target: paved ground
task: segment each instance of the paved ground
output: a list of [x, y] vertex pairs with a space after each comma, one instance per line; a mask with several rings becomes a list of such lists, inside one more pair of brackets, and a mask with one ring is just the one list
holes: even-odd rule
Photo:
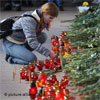
[[[8, 63], [4, 60], [5, 56], [5, 55], [2, 49], [2, 40], [0, 40], [0, 100], [30, 100], [29, 96], [27, 96], [28, 94], [29, 88], [29, 84], [27, 83], [28, 82], [22, 81], [20, 85], [19, 80], [19, 66], [23, 67], [20, 65], [15, 65], [17, 69], [17, 71], [16, 76], [14, 82], [13, 79], [12, 75], [13, 69], [13, 65], [12, 65]], [[74, 7], [69, 7], [64, 9], [66, 10], [64, 11], [59, 13], [59, 15], [57, 19], [55, 19], [49, 32], [47, 32], [48, 36], [48, 39], [44, 45], [49, 49], [51, 49], [51, 43], [50, 39], [53, 34], [58, 35], [60, 35], [62, 31], [65, 31], [69, 29], [66, 27], [70, 25], [70, 23], [61, 23], [61, 21], [73, 19], [77, 13], [77, 9]], [[1, 20], [9, 16], [19, 15], [25, 11], [28, 10], [32, 10], [35, 8], [28, 8], [26, 9], [22, 9], [24, 10], [19, 12], [13, 11], [1, 11], [0, 14], [0, 20]], [[38, 59], [43, 60], [47, 59], [46, 58], [42, 56], [36, 52], [35, 52], [38, 58]]]

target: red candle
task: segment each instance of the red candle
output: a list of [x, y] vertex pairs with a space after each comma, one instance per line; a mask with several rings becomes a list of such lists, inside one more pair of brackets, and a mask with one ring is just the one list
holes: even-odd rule
[[20, 73], [20, 75], [21, 79], [25, 79], [25, 70], [22, 70]]
[[68, 34], [65, 32], [64, 32], [60, 35], [63, 37], [64, 37]]
[[59, 82], [57, 81], [53, 84], [55, 91], [59, 90]]
[[52, 45], [56, 45], [57, 41], [54, 39], [52, 39], [51, 42]]
[[52, 64], [51, 66], [51, 70], [53, 70], [57, 68], [57, 65]]
[[45, 96], [48, 97], [50, 96], [50, 92], [45, 91]]
[[46, 91], [48, 92], [53, 88], [51, 87], [53, 86], [49, 85], [44, 86], [46, 87]]
[[30, 76], [32, 81], [34, 81], [33, 75], [35, 74], [32, 72], [31, 71], [31, 76]]
[[67, 86], [62, 84], [64, 83], [62, 82], [63, 81], [59, 82], [59, 86], [60, 90], [64, 90], [66, 87]]
[[57, 56], [56, 61], [57, 66], [58, 65], [61, 65], [60, 57], [59, 59]]
[[51, 50], [52, 48], [52, 51], [54, 51], [56, 50], [55, 46], [52, 46]]
[[30, 66], [30, 71], [33, 72], [34, 72], [35, 68], [35, 67], [32, 63]]
[[35, 73], [37, 72], [31, 72], [31, 80], [36, 82], [36, 81], [38, 78], [37, 74]]
[[42, 100], [42, 96], [38, 96], [35, 100]]
[[46, 85], [52, 85], [50, 80], [46, 80]]
[[52, 88], [50, 91], [50, 96], [55, 96], [55, 92]]
[[44, 67], [47, 69], [51, 68], [50, 67], [50, 62], [47, 58], [44, 63]]
[[65, 79], [62, 83], [62, 85], [66, 85], [65, 86], [69, 83], [69, 80]]
[[30, 90], [30, 95], [31, 99], [34, 99], [36, 97], [37, 89], [36, 87], [31, 87]]
[[56, 51], [59, 51], [59, 46], [60, 45], [56, 44]]
[[61, 43], [63, 39], [61, 35], [59, 37], [59, 43]]
[[68, 76], [64, 75], [63, 77], [63, 81], [64, 80], [68, 79]]
[[52, 75], [50, 78], [52, 79], [50, 79], [52, 84], [54, 84], [57, 80], [56, 75]]
[[64, 100], [65, 96], [65, 94], [61, 91], [57, 91], [56, 93], [55, 100]]
[[30, 69], [29, 64], [26, 68], [26, 71], [30, 71]]
[[42, 61], [39, 61], [37, 65], [37, 68], [40, 72], [43, 68], [43, 64], [44, 65]]
[[40, 72], [43, 68], [41, 67], [44, 67], [40, 64], [37, 64], [37, 68]]
[[40, 72], [40, 74], [38, 78], [40, 81], [41, 79], [42, 84], [44, 85], [47, 79], [47, 77], [44, 72]]
[[51, 63], [54, 63], [55, 61], [54, 57], [53, 59], [52, 57], [50, 60]]
[[31, 99], [35, 99], [36, 98], [37, 90], [34, 80], [31, 84], [31, 86], [29, 90], [30, 97]]
[[41, 80], [36, 80], [36, 85], [37, 87], [41, 87], [42, 85]]
[[58, 88], [60, 88], [60, 90], [64, 90], [66, 87], [62, 85]]
[[28, 81], [29, 81], [29, 74], [26, 70], [25, 72], [25, 80]]
[[33, 75], [33, 79], [35, 82], [38, 78], [38, 76], [36, 72], [35, 71]]

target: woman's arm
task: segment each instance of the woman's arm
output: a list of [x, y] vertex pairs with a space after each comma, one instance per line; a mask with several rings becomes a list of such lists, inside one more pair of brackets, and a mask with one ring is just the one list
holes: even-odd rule
[[23, 19], [22, 17], [21, 23], [23, 31], [25, 35], [27, 41], [30, 47], [34, 50], [34, 49], [40, 53], [41, 54], [46, 55], [44, 56], [49, 56], [50, 54], [50, 50], [49, 50], [41, 45], [42, 44], [38, 42], [36, 34], [36, 30], [37, 22], [35, 21], [36, 20], [30, 17], [24, 17]]

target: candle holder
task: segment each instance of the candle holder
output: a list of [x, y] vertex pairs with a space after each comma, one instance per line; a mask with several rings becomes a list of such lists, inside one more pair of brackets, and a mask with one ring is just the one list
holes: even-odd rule
[[44, 86], [47, 79], [47, 77], [45, 73], [44, 72], [40, 72], [38, 79], [41, 80], [41, 81]]
[[39, 89], [42, 85], [42, 84], [41, 80], [36, 80], [36, 85]]
[[50, 80], [52, 84], [53, 85], [57, 80], [56, 75], [51, 75]]
[[20, 75], [21, 79], [25, 79], [25, 69], [20, 69]]
[[35, 68], [34, 64], [30, 63], [32, 64], [29, 64], [30, 67], [30, 71], [33, 72], [34, 72]]
[[44, 67], [47, 69], [49, 69], [51, 65], [49, 59], [46, 59], [44, 62]]
[[29, 75], [28, 71], [25, 71], [25, 81], [29, 81]]
[[60, 90], [56, 91], [56, 93], [55, 100], [65, 100], [64, 97], [65, 99], [65, 94]]
[[40, 72], [43, 68], [43, 64], [44, 66], [43, 61], [38, 61], [37, 68]]
[[50, 96], [51, 96], [55, 97], [55, 93], [54, 89], [50, 89], [49, 93], [50, 91]]
[[52, 86], [50, 85], [46, 85], [45, 87], [47, 92], [49, 92], [52, 88]]
[[35, 71], [33, 75], [33, 79], [36, 83], [36, 81], [38, 78], [38, 76], [36, 72]]
[[32, 81], [29, 91], [29, 94], [31, 99], [35, 99], [36, 98], [37, 90], [36, 86], [34, 81]]

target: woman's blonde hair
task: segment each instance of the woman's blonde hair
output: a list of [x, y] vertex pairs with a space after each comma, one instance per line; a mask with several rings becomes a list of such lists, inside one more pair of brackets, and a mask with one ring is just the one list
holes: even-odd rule
[[[59, 12], [58, 8], [55, 3], [51, 2], [47, 2], [49, 3], [46, 3], [43, 5], [42, 6], [40, 9], [40, 11], [41, 15], [43, 15], [43, 13], [45, 13], [54, 17], [57, 17], [58, 15], [58, 10]], [[43, 18], [43, 16], [42, 16], [41, 16], [40, 23], [42, 27], [43, 30], [44, 27], [44, 23], [45, 25]], [[51, 23], [47, 24], [47, 28], [45, 29], [49, 30], [50, 24]]]
[[49, 3], [44, 3], [46, 4], [42, 5], [41, 9], [41, 13], [45, 13], [54, 17], [57, 17], [58, 15], [58, 8], [55, 3], [51, 2], [47, 2]]

